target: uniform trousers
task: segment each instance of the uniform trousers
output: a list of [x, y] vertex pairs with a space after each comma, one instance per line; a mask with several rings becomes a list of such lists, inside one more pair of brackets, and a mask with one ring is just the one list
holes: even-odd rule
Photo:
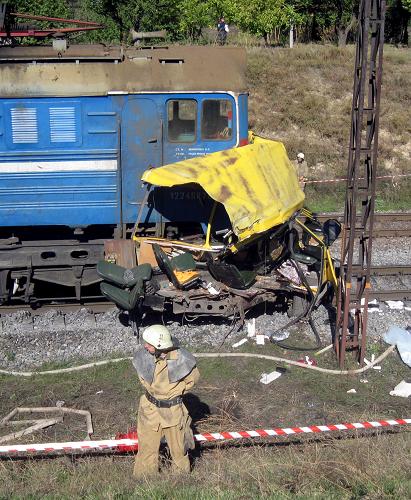
[[174, 471], [190, 473], [190, 463], [188, 454], [185, 449], [185, 428], [178, 425], [162, 428], [161, 423], [155, 431], [152, 426], [143, 423], [139, 421], [137, 426], [138, 430], [138, 452], [135, 461], [134, 469], [133, 473], [134, 477], [139, 477], [158, 473], [159, 467], [159, 450], [161, 439], [164, 435], [168, 445], [172, 459]]

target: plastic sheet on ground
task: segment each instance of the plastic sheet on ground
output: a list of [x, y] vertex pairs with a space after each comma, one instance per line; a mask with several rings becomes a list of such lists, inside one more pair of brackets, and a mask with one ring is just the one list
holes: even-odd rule
[[402, 360], [411, 368], [411, 334], [409, 331], [394, 325], [392, 325], [384, 336], [385, 342], [392, 345], [396, 345]]
[[390, 395], [395, 396], [403, 397], [407, 398], [411, 396], [411, 383], [408, 383], [403, 380], [393, 389], [395, 390], [390, 391]]

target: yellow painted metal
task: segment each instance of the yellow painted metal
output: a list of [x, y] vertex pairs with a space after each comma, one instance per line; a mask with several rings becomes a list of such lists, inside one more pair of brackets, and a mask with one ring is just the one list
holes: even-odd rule
[[240, 241], [267, 230], [288, 220], [304, 204], [304, 194], [299, 186], [296, 171], [288, 158], [285, 148], [282, 143], [253, 136], [253, 143], [245, 146], [190, 159], [157, 168], [146, 170], [141, 179], [153, 185], [167, 187], [197, 182], [214, 200], [223, 204], [231, 221], [233, 230]]

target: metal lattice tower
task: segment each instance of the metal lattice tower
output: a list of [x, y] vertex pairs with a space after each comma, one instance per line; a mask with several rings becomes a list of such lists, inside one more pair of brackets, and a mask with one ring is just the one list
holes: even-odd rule
[[337, 304], [337, 318], [335, 340], [335, 349], [341, 368], [344, 364], [346, 350], [354, 350], [358, 355], [358, 360], [362, 364], [365, 355], [370, 276], [375, 193], [375, 185], [377, 169], [379, 116], [381, 87], [384, 32], [385, 0], [361, 0], [359, 10], [359, 19], [352, 106], [350, 142], [347, 176], [346, 198], [341, 253], [341, 268]]

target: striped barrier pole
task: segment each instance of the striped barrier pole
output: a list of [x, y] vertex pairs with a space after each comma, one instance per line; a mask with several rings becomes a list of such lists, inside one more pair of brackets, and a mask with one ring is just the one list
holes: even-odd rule
[[[244, 431], [209, 433], [195, 434], [195, 440], [201, 443], [239, 439], [260, 438], [301, 434], [320, 433], [336, 431], [344, 431], [362, 429], [373, 429], [407, 425], [411, 424], [411, 418], [409, 419], [396, 419], [327, 425], [317, 425], [298, 427], [263, 429]], [[0, 457], [26, 453], [45, 454], [60, 452], [67, 454], [78, 451], [102, 451], [111, 450], [116, 452], [123, 451], [132, 451], [137, 449], [138, 443], [138, 438], [119, 439], [55, 443], [35, 444], [28, 444], [0, 446]]]

